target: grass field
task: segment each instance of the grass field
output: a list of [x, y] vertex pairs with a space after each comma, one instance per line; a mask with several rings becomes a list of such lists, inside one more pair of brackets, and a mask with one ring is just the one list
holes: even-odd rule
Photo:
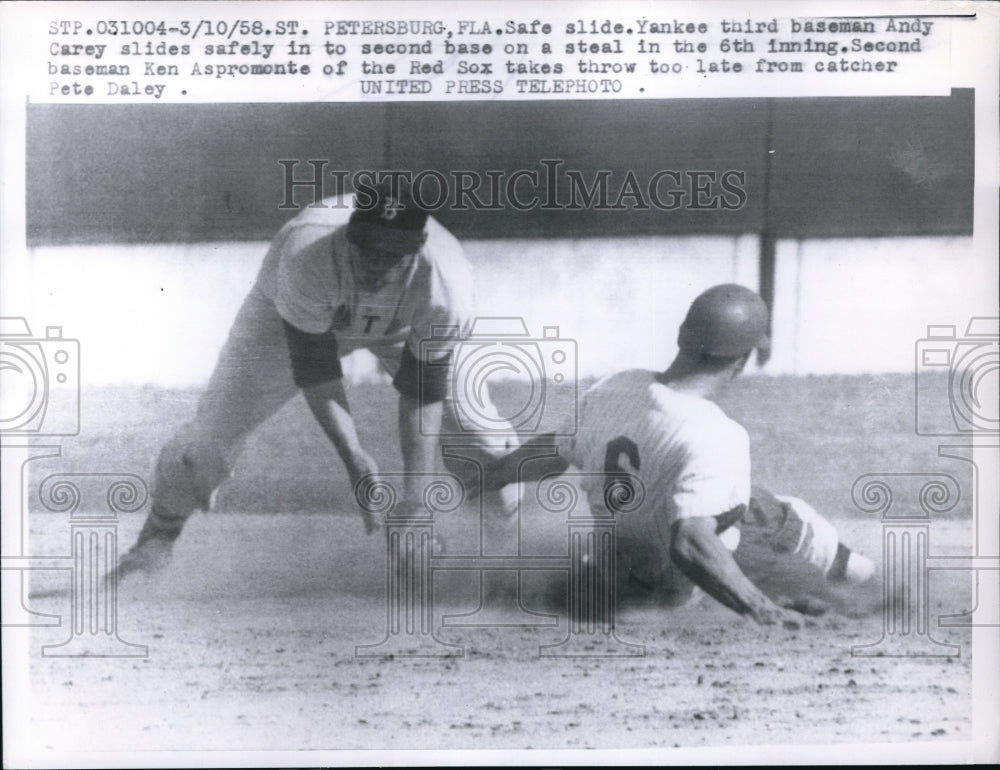
[[[39, 655], [40, 646], [65, 639], [67, 627], [32, 630], [27, 742], [44, 756], [83, 756], [99, 751], [441, 749], [639, 749], [968, 740], [972, 731], [970, 632], [933, 628], [935, 639], [960, 646], [956, 655], [932, 658], [853, 658], [850, 648], [880, 639], [881, 616], [852, 620], [830, 614], [797, 631], [758, 627], [711, 602], [670, 612], [641, 607], [618, 615], [618, 635], [645, 648], [642, 658], [539, 659], [538, 647], [565, 636], [566, 613], [557, 616], [558, 626], [498, 628], [436, 627], [439, 639], [465, 648], [462, 658], [372, 659], [354, 657], [355, 645], [377, 642], [385, 634], [384, 539], [365, 536], [337, 459], [298, 398], [254, 434], [211, 514], [194, 516], [178, 543], [175, 560], [161, 581], [122, 587], [118, 628], [123, 639], [149, 646], [143, 659], [53, 659]], [[745, 377], [721, 401], [751, 434], [755, 479], [776, 491], [802, 496], [839, 525], [845, 539], [878, 558], [881, 524], [852, 506], [851, 485], [863, 473], [947, 472], [967, 491], [972, 477], [959, 462], [937, 457], [937, 442], [914, 434], [912, 377]], [[101, 388], [83, 392], [83, 431], [63, 444], [62, 457], [39, 462], [33, 473], [149, 473], [159, 447], [194, 410], [197, 390]], [[394, 393], [387, 383], [348, 391], [361, 432], [385, 470], [399, 470]], [[940, 555], [968, 553], [972, 541], [970, 494], [932, 525], [932, 550]], [[475, 608], [480, 586], [475, 572], [439, 574], [434, 619]], [[969, 577], [953, 571], [930, 575], [932, 615], [963, 610], [971, 602]], [[68, 538], [66, 516], [40, 513], [32, 500], [31, 541], [33, 553], [63, 553]], [[33, 580], [32, 610], [66, 614], [57, 572]], [[453, 516], [441, 523], [455, 552], [475, 546], [476, 526]], [[563, 530], [525, 511], [525, 537], [558, 538]], [[121, 517], [121, 547], [131, 545], [145, 512]], [[500, 404], [519, 398], [510, 387], [494, 394]], [[335, 753], [326, 763], [350, 761]]]

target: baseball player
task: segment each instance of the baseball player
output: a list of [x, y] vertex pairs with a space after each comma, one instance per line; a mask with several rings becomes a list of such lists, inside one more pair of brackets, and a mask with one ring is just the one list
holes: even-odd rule
[[743, 571], [733, 553], [742, 539], [754, 558], [747, 561], [764, 572], [778, 559], [803, 565], [805, 571], [822, 571], [825, 579], [864, 579], [869, 562], [838, 543], [836, 531], [813, 510], [761, 493], [752, 501], [749, 437], [743, 427], [728, 418], [710, 398], [742, 372], [753, 349], [768, 352], [768, 310], [758, 295], [742, 286], [727, 284], [711, 288], [694, 300], [678, 335], [679, 353], [666, 371], [628, 370], [600, 380], [581, 397], [576, 435], [558, 440], [553, 436], [538, 436], [510, 454], [483, 466], [482, 487], [490, 491], [516, 480], [539, 479], [574, 466], [582, 471], [581, 482], [592, 510], [610, 508], [615, 515], [616, 581], [624, 596], [645, 596], [673, 606], [690, 602], [702, 590], [737, 613], [750, 615], [757, 623], [798, 625], [798, 616], [773, 602]]
[[747, 512], [737, 525], [741, 538], [733, 555], [740, 568], [761, 590], [785, 604], [808, 614], [821, 614], [832, 607], [844, 614], [855, 616], [871, 614], [883, 607], [882, 582], [872, 561], [841, 542], [836, 528], [805, 501], [792, 496], [776, 495], [761, 487], [754, 485]]
[[[282, 227], [269, 248], [254, 285], [241, 306], [192, 422], [184, 426], [162, 449], [156, 465], [149, 513], [134, 547], [122, 557], [115, 573], [119, 578], [134, 572], [152, 573], [164, 567], [186, 520], [197, 510], [209, 510], [248, 434], [299, 391], [343, 462], [353, 488], [365, 477], [377, 478], [378, 466], [359, 440], [345, 392], [340, 358], [361, 347], [372, 351], [388, 371], [399, 394], [398, 423], [405, 475], [403, 504], [417, 505], [422, 493], [423, 476], [436, 468], [438, 434], [445, 419], [450, 434], [456, 431], [455, 405], [449, 385], [451, 348], [466, 334], [472, 319], [473, 293], [470, 267], [456, 238], [416, 203], [406, 180], [398, 175], [382, 175], [369, 186], [359, 186], [351, 207], [308, 208]], [[463, 451], [470, 457], [493, 458], [513, 448], [508, 437], [471, 432]], [[433, 335], [434, 345], [421, 345]], [[376, 524], [366, 517], [369, 532]]]

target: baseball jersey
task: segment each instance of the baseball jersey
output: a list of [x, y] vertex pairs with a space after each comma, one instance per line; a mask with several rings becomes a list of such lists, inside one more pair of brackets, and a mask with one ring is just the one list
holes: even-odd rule
[[[628, 504], [615, 513], [615, 532], [619, 569], [647, 588], [683, 593], [693, 586], [669, 558], [672, 524], [683, 518], [716, 516], [748, 503], [750, 495], [750, 456], [748, 435], [740, 425], [728, 418], [716, 404], [698, 396], [679, 392], [657, 381], [655, 373], [645, 370], [628, 370], [599, 381], [581, 396], [577, 432], [562, 442], [568, 460], [584, 472], [581, 481], [593, 511], [607, 510], [605, 482], [616, 474], [628, 473], [638, 478], [642, 502], [633, 511]], [[722, 538], [728, 547], [735, 548], [735, 541]]]
[[375, 290], [366, 290], [357, 284], [351, 266], [351, 245], [346, 239], [346, 225], [352, 210], [342, 207], [307, 209], [286, 224], [275, 237], [259, 272], [254, 289], [270, 299], [283, 319], [306, 333], [334, 332], [341, 357], [362, 347], [373, 351], [395, 375], [399, 349], [405, 342], [415, 357], [430, 361], [445, 354], [453, 344], [467, 333], [472, 317], [473, 295], [471, 270], [458, 241], [437, 220], [428, 217], [426, 242], [418, 252], [399, 261]]

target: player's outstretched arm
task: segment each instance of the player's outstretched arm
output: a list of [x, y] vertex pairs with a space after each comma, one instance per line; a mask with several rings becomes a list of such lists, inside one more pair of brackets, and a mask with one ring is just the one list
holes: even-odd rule
[[555, 434], [539, 434], [513, 451], [486, 464], [483, 468], [483, 491], [496, 491], [509, 484], [525, 481], [539, 480], [549, 475], [564, 473], [569, 466], [568, 460], [558, 451]]
[[[378, 474], [377, 463], [362, 446], [356, 430], [356, 426], [348, 407], [346, 395], [342, 380], [332, 380], [303, 387], [303, 392], [307, 402], [315, 418], [335, 447], [347, 471], [353, 489], [363, 477]], [[365, 516], [366, 530], [371, 532], [375, 527], [374, 521]]]
[[[361, 445], [353, 418], [350, 412], [343, 382], [336, 338], [332, 333], [318, 334], [306, 333], [286, 321], [284, 326], [291, 359], [294, 381], [301, 389], [313, 415], [334, 446], [346, 468], [353, 489], [364, 476], [378, 474], [378, 467], [374, 460]], [[370, 532], [378, 527], [373, 518], [366, 514], [364, 520], [366, 531]]]
[[[315, 384], [303, 388], [303, 393], [314, 416], [335, 447], [347, 471], [352, 489], [356, 489], [359, 482], [367, 476], [378, 476], [378, 465], [362, 446], [358, 437], [354, 420], [349, 411], [342, 380], [337, 379]], [[370, 534], [379, 528], [377, 522], [369, 512], [361, 510], [366, 533]]]
[[801, 624], [794, 614], [776, 605], [753, 584], [742, 572], [730, 553], [719, 538], [717, 532], [719, 522], [716, 517], [693, 517], [679, 520], [673, 524], [670, 556], [680, 569], [694, 582], [719, 602], [740, 614], [750, 614], [753, 619], [763, 625], [781, 623], [787, 627], [798, 628]]

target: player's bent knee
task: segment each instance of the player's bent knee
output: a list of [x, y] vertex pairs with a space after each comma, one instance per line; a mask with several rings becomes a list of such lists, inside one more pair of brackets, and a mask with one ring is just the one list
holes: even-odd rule
[[209, 510], [212, 504], [215, 490], [229, 475], [228, 466], [221, 454], [208, 443], [192, 441], [182, 435], [174, 438], [163, 447], [157, 461], [152, 495], [154, 502], [176, 516], [187, 516], [196, 510]]
[[777, 498], [788, 507], [790, 528], [796, 533], [795, 544], [788, 550], [798, 555], [801, 559], [825, 572], [832, 564], [837, 552], [838, 534], [835, 527], [806, 502], [795, 497], [781, 495]]

